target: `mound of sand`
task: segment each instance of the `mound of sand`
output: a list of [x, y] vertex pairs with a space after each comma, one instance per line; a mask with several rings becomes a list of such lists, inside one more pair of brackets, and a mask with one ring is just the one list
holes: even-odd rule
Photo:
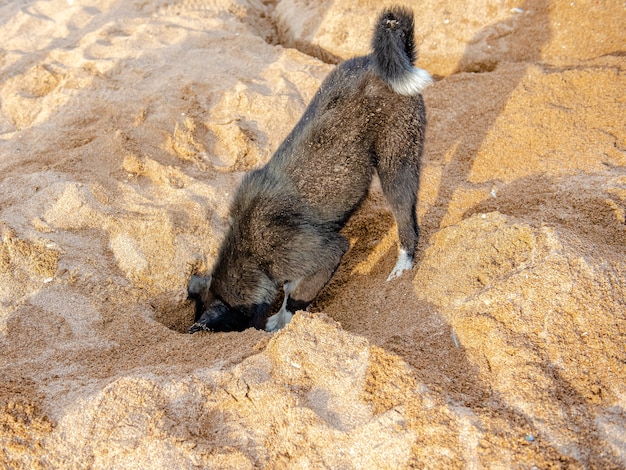
[[343, 58], [367, 52], [371, 26], [383, 2], [219, 0], [157, 1], [35, 0], [0, 4], [0, 463], [2, 468], [424, 468], [626, 468], [626, 84], [624, 55], [626, 10], [620, 2], [429, 0], [414, 4], [421, 65], [439, 79], [425, 94], [429, 124], [418, 211], [422, 231], [415, 270], [390, 283], [384, 282], [397, 256], [394, 222], [377, 187], [344, 231], [352, 245], [336, 275], [311, 308], [279, 333], [185, 334], [194, 314], [184, 292], [190, 274], [210, 269], [226, 225], [228, 203], [244, 171], [265, 163], [302, 113], [324, 76]]

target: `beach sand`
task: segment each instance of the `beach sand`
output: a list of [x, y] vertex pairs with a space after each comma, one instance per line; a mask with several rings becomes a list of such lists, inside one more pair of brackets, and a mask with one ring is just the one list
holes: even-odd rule
[[421, 234], [414, 270], [386, 283], [397, 256], [397, 227], [377, 186], [344, 230], [352, 245], [336, 274], [311, 307], [280, 332], [185, 333], [193, 321], [193, 306], [185, 297], [190, 274], [210, 271], [227, 224], [229, 202], [244, 172], [264, 164], [297, 121], [323, 79], [338, 61], [368, 52], [372, 24], [384, 2], [335, 0], [236, 0], [138, 1], [29, 0], [0, 3], [0, 468], [184, 469], [189, 468], [539, 468], [626, 468], [626, 7], [622, 1], [496, 0], [406, 2], [415, 10], [419, 65], [437, 79], [424, 93], [429, 120], [418, 207]]

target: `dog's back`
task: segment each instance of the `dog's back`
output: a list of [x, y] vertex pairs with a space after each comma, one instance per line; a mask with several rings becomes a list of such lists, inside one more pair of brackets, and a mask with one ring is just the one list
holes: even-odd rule
[[413, 14], [408, 10], [397, 7], [384, 11], [379, 17], [373, 40], [373, 53], [367, 56], [354, 58], [339, 65], [325, 80], [299, 122], [279, 148], [267, 166], [267, 171], [282, 175], [293, 181], [295, 188], [322, 222], [344, 223], [368, 192], [374, 170], [398, 172], [406, 165], [419, 168], [426, 122], [425, 111], [421, 90], [432, 81], [426, 72], [413, 66], [415, 55], [413, 40]]
[[232, 225], [221, 248], [214, 270], [210, 289], [226, 304], [248, 305], [271, 304], [280, 286], [285, 283], [292, 285], [292, 293], [287, 295], [283, 309], [306, 306], [332, 275], [349, 244], [338, 232], [367, 194], [374, 172], [378, 173], [382, 188], [397, 221], [401, 248], [398, 263], [392, 274], [399, 274], [411, 265], [418, 234], [415, 210], [419, 176], [419, 161], [422, 153], [425, 128], [425, 112], [421, 91], [430, 81], [430, 75], [414, 67], [413, 16], [409, 10], [395, 7], [384, 11], [379, 17], [374, 34], [372, 55], [352, 59], [338, 66], [325, 80], [299, 122], [283, 142], [267, 165], [246, 175], [231, 206]]

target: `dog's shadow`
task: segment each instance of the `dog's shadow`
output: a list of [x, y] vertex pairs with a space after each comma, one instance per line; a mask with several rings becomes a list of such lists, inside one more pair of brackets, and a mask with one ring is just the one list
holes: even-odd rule
[[396, 260], [398, 249], [397, 225], [382, 193], [375, 183], [363, 203], [353, 215], [341, 232], [350, 242], [350, 249], [343, 257], [339, 266], [331, 279], [316, 297], [309, 310], [315, 312], [324, 311], [346, 284], [357, 282], [355, 277], [374, 276], [380, 277], [386, 268], [385, 280]]

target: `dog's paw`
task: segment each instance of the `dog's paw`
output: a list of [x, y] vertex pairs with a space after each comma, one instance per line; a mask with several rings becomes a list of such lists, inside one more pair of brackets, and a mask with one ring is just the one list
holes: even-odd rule
[[281, 308], [279, 312], [272, 316], [268, 318], [265, 327], [265, 331], [270, 332], [274, 332], [278, 331], [288, 324], [292, 320], [293, 315], [290, 311], [285, 308]]
[[200, 322], [196, 322], [188, 329], [188, 333], [191, 334], [201, 331], [211, 331], [211, 329], [205, 324]]
[[403, 272], [412, 268], [413, 264], [413, 260], [411, 256], [407, 254], [406, 250], [400, 249], [397, 262], [387, 279], [389, 281], [396, 278], [401, 276]]

